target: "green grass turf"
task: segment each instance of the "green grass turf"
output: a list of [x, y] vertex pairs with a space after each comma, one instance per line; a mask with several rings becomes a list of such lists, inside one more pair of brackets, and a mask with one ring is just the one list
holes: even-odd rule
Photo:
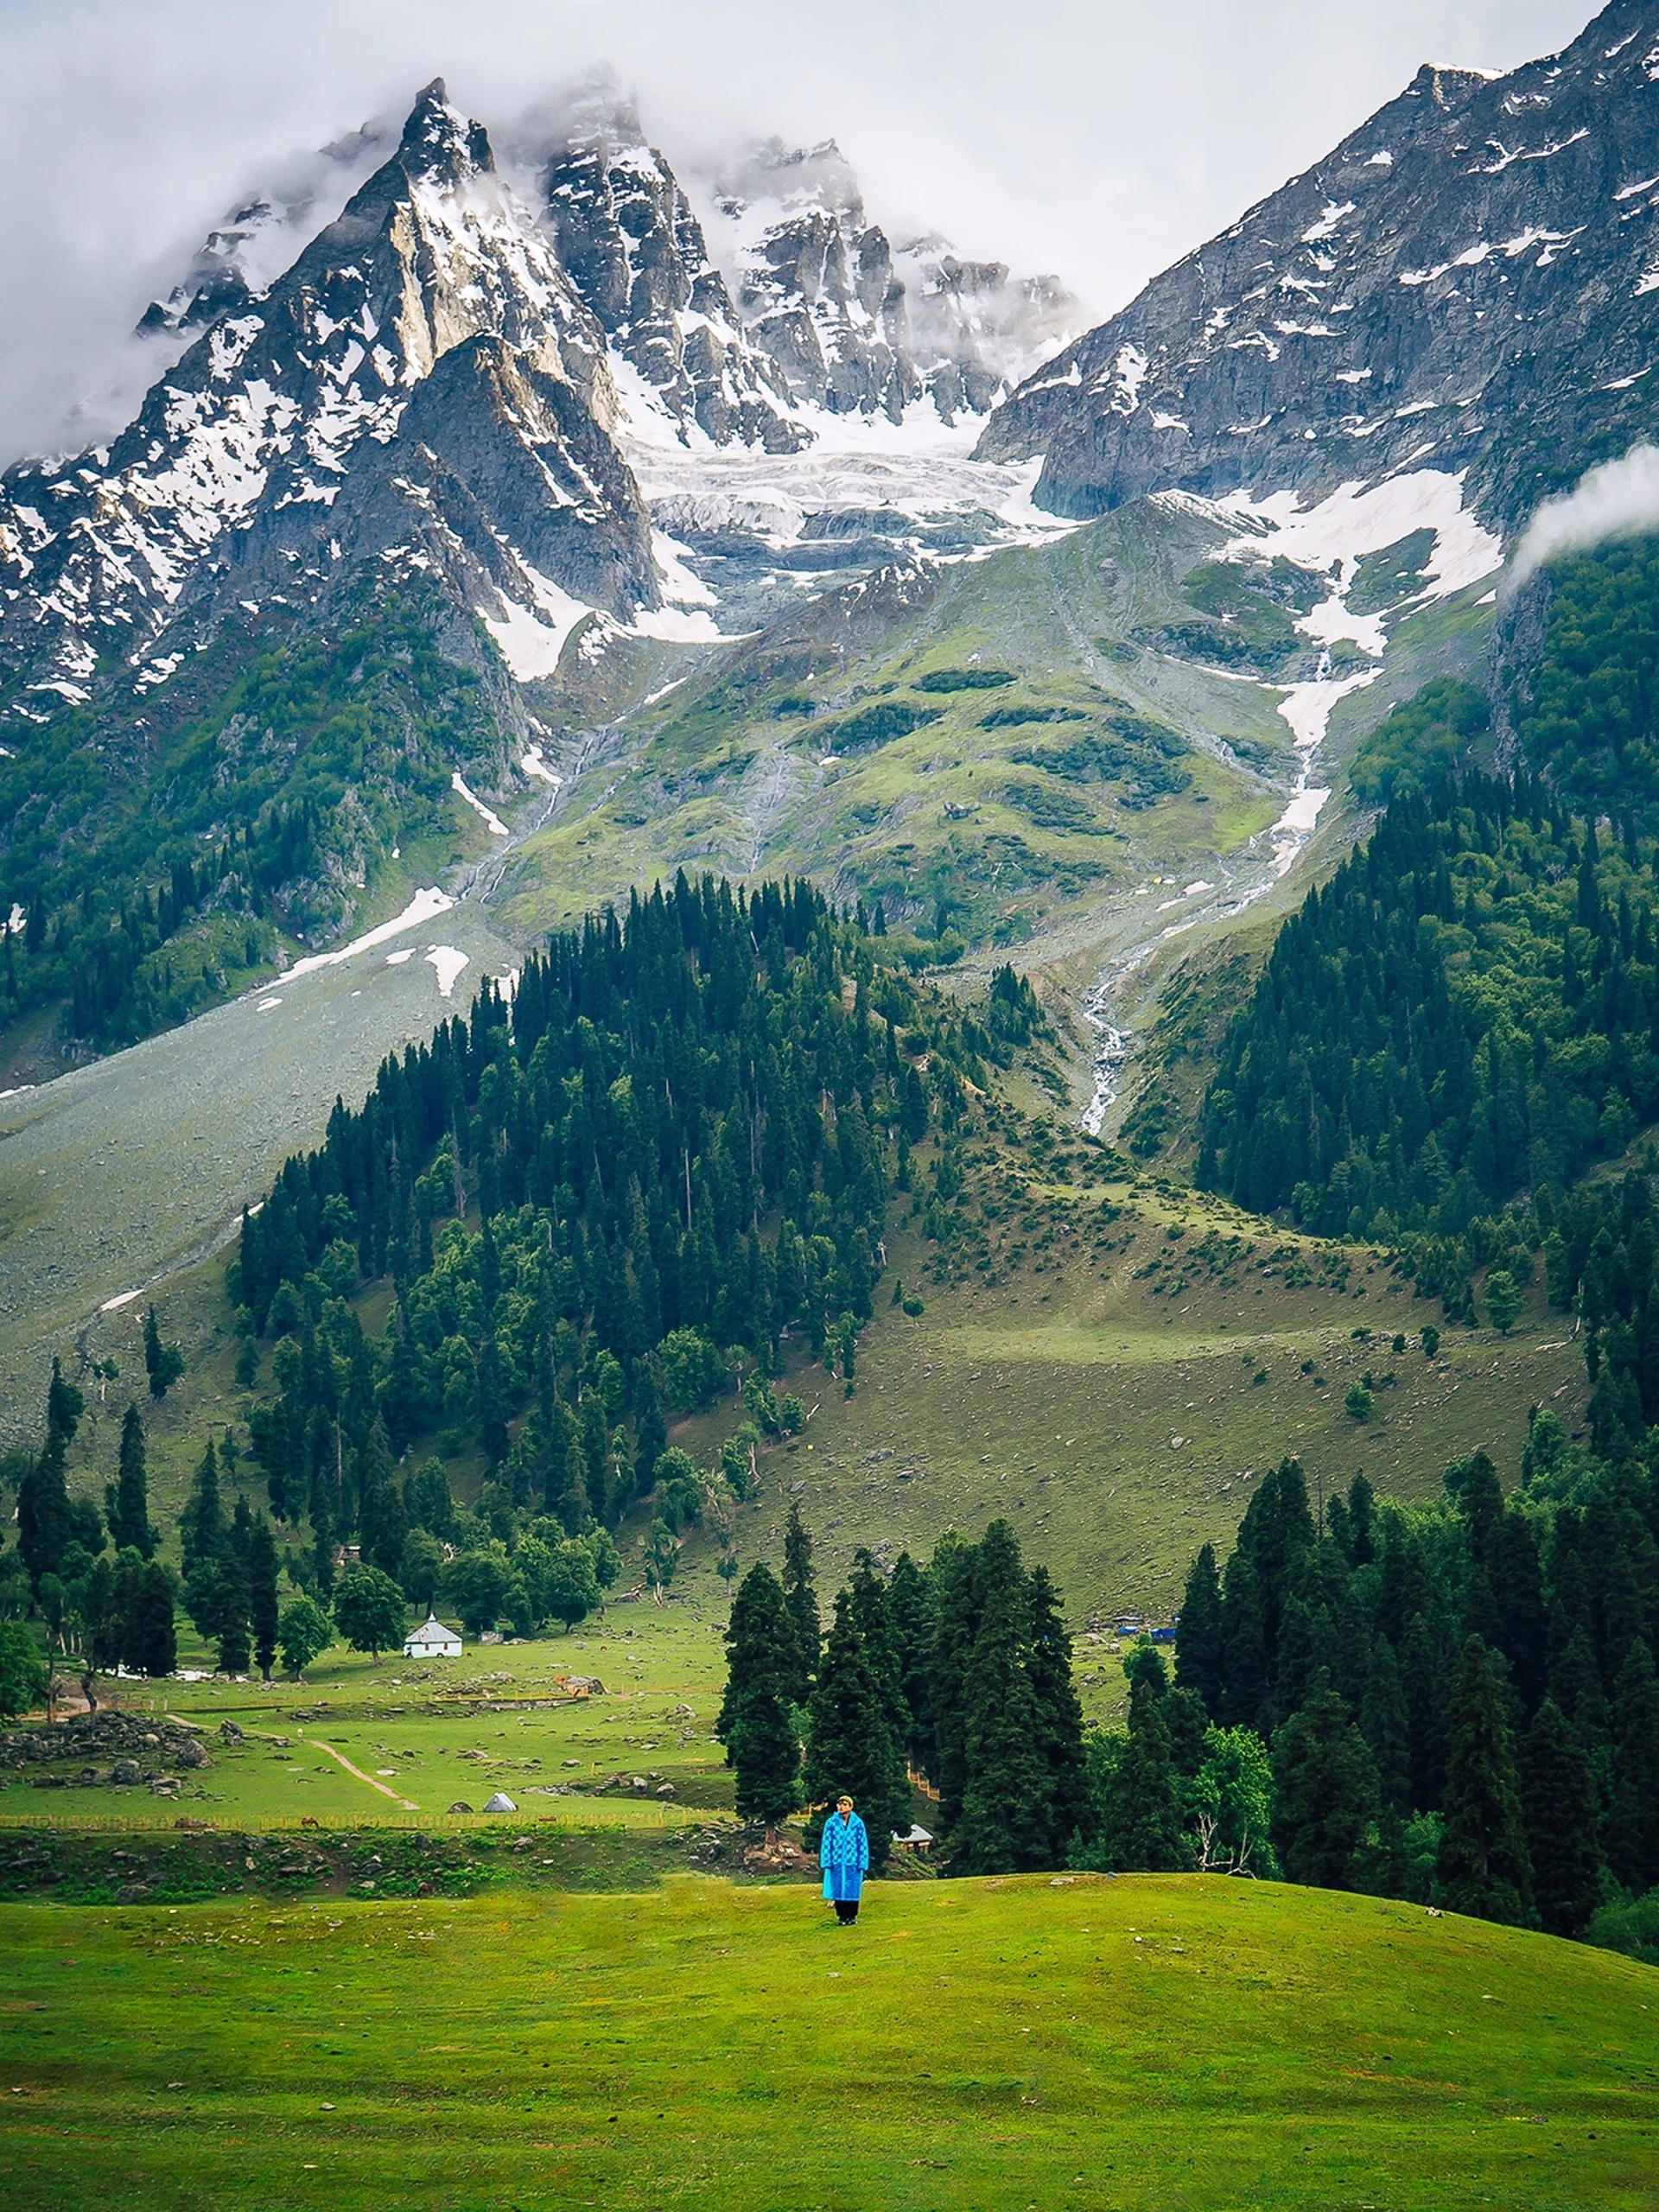
[[[731, 1804], [731, 1781], [711, 1731], [724, 1685], [724, 1591], [705, 1567], [669, 1605], [614, 1604], [581, 1634], [467, 1650], [458, 1662], [410, 1662], [331, 1649], [308, 1669], [304, 1683], [214, 1681], [104, 1684], [103, 1694], [130, 1710], [175, 1714], [205, 1727], [212, 1765], [184, 1775], [176, 1800], [132, 1788], [37, 1788], [38, 1768], [0, 1771], [0, 1827], [19, 1823], [169, 1827], [182, 1815], [227, 1827], [291, 1826], [308, 1815], [327, 1826], [356, 1822], [429, 1825], [457, 1800], [480, 1808], [497, 1789], [512, 1796], [527, 1817], [563, 1826], [666, 1825]], [[591, 1786], [619, 1773], [649, 1779], [647, 1801], [541, 1794], [558, 1785]], [[575, 1700], [560, 1679], [574, 1672], [599, 1679], [603, 1693]], [[216, 1728], [227, 1719], [245, 1733], [241, 1745], [221, 1743]], [[326, 1744], [359, 1772], [354, 1776], [321, 1747]], [[670, 1783], [675, 1799], [658, 1803], [654, 1790]], [[182, 1655], [207, 1665], [207, 1652]]]
[[855, 2205], [907, 2212], [1159, 2206], [1575, 2212], [1659, 2204], [1658, 1975], [1611, 1955], [1389, 1903], [1210, 1878], [1037, 1878], [871, 1888], [857, 1931], [838, 1932], [810, 1889], [747, 1889], [683, 1877], [647, 1895], [125, 1910], [0, 1908], [0, 2169], [10, 2202], [53, 2212], [95, 2205], [479, 2208], [682, 2204], [744, 2212]]
[[[820, 1587], [831, 1592], [862, 1542], [924, 1554], [947, 1527], [973, 1534], [1001, 1514], [1061, 1588], [1074, 1634], [1123, 1613], [1166, 1620], [1198, 1545], [1211, 1540], [1224, 1555], [1259, 1475], [1287, 1452], [1301, 1457], [1313, 1493], [1344, 1490], [1361, 1467], [1381, 1495], [1408, 1500], [1437, 1497], [1446, 1462], [1484, 1445], [1509, 1483], [1517, 1475], [1529, 1404], [1550, 1404], [1571, 1430], [1579, 1427], [1586, 1391], [1581, 1348], [1534, 1285], [1528, 1313], [1510, 1336], [1446, 1326], [1438, 1303], [1413, 1299], [1372, 1250], [1306, 1241], [1215, 1205], [1114, 1185], [1120, 1217], [1102, 1222], [1098, 1192], [1050, 1182], [1036, 1201], [982, 1227], [995, 1281], [987, 1287], [966, 1237], [954, 1243], [951, 1279], [931, 1279], [937, 1249], [912, 1227], [888, 1235], [891, 1274], [924, 1294], [925, 1313], [912, 1319], [888, 1305], [892, 1276], [882, 1279], [874, 1322], [859, 1347], [855, 1396], [812, 1367], [788, 1383], [814, 1411], [799, 1441], [763, 1455], [761, 1497], [739, 1518], [739, 1554], [779, 1560], [787, 1504], [796, 1497], [817, 1545]], [[1255, 1245], [1253, 1259], [1201, 1262], [1196, 1252], [1211, 1226]], [[1357, 1422], [1344, 1409], [1345, 1389], [1369, 1369], [1379, 1381], [1370, 1420]], [[724, 1408], [676, 1433], [702, 1455], [735, 1418]], [[1084, 1686], [1087, 1711], [1116, 1707], [1122, 1676], [1103, 1651], [1101, 1683]], [[1443, 1326], [1440, 1357], [1426, 1360], [1415, 1332], [1432, 1318]], [[1293, 1260], [1263, 1274], [1277, 1252], [1304, 1255], [1307, 1282]], [[1017, 1239], [1027, 1255], [1010, 1265], [1006, 1254]]]

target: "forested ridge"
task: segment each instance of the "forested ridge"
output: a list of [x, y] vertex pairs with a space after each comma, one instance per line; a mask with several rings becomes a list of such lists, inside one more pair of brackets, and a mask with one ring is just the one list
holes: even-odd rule
[[1513, 687], [1512, 710], [1523, 760], [1578, 803], [1618, 817], [1633, 812], [1649, 828], [1659, 808], [1659, 744], [1654, 719], [1659, 684], [1659, 540], [1605, 544], [1552, 562], [1539, 588], [1547, 594], [1542, 632], [1535, 655]]
[[0, 916], [22, 913], [0, 949], [0, 1027], [44, 1006], [63, 1002], [73, 1037], [101, 1048], [114, 1048], [182, 1020], [275, 963], [279, 935], [327, 938], [350, 917], [359, 887], [397, 844], [454, 832], [451, 762], [490, 764], [502, 745], [480, 670], [489, 665], [481, 643], [470, 667], [438, 645], [449, 619], [416, 588], [377, 578], [324, 633], [301, 637], [276, 624], [253, 639], [232, 628], [121, 712], [59, 702], [36, 711], [26, 754], [0, 758]]
[[926, 1563], [902, 1553], [887, 1575], [861, 1550], [849, 1584], [837, 1593], [827, 1636], [821, 1630], [807, 1533], [791, 1508], [781, 1583], [764, 1561], [752, 1567], [735, 1594], [728, 1634], [728, 1679], [717, 1728], [734, 1770], [738, 1812], [772, 1827], [804, 1808], [806, 1847], [814, 1847], [825, 1810], [842, 1791], [853, 1796], [869, 1827], [872, 1866], [878, 1872], [889, 1857], [889, 1837], [909, 1830], [912, 1772], [936, 1784], [930, 1830], [952, 1873], [1001, 1873], [1061, 1866], [1085, 1815], [1084, 1729], [1059, 1597], [1044, 1567], [1027, 1567], [1009, 1523], [994, 1521], [976, 1543], [947, 1533]]
[[1446, 1296], [1449, 1311], [1473, 1311], [1466, 1283], [1472, 1269], [1493, 1262], [1525, 1278], [1559, 1198], [1596, 1160], [1619, 1154], [1659, 1109], [1659, 893], [1652, 841], [1572, 817], [1537, 784], [1471, 776], [1400, 795], [1372, 834], [1284, 926], [1254, 990], [1226, 1030], [1203, 1109], [1197, 1180], [1258, 1211], [1287, 1208], [1306, 1229], [1402, 1244], [1421, 1286]]
[[[668, 1414], [708, 1402], [747, 1364], [750, 1412], [773, 1434], [785, 1418], [767, 1383], [795, 1344], [850, 1379], [883, 1257], [885, 1207], [931, 1119], [951, 1126], [995, 1036], [877, 959], [881, 942], [802, 882], [743, 891], [683, 879], [553, 939], [524, 966], [510, 1007], [488, 987], [471, 1010], [385, 1066], [361, 1109], [336, 1106], [323, 1147], [287, 1164], [263, 1208], [247, 1217], [229, 1277], [251, 1381], [265, 1372], [260, 1339], [276, 1339], [250, 1431], [278, 1516], [309, 1516], [320, 1548], [355, 1534], [366, 1556], [396, 1573], [412, 1510], [393, 1470], [421, 1437], [481, 1458], [497, 1512], [553, 1515], [572, 1535], [594, 1521], [609, 1528], [655, 1485]], [[365, 1338], [349, 1300], [361, 1281], [387, 1274], [395, 1287], [391, 1320], [378, 1343]], [[664, 1558], [697, 1502], [671, 1489], [654, 1548]], [[988, 1003], [1029, 1023], [1021, 986]]]
[[[1563, 1935], [1582, 1935], [1596, 1914], [1659, 1885], [1659, 1435], [1614, 1463], [1573, 1446], [1550, 1413], [1535, 1414], [1517, 1484], [1507, 1497], [1484, 1452], [1449, 1465], [1439, 1503], [1413, 1507], [1376, 1499], [1363, 1476], [1316, 1516], [1299, 1465], [1287, 1460], [1261, 1480], [1222, 1573], [1206, 1545], [1189, 1573], [1180, 1616], [1175, 1687], [1131, 1704], [1130, 1726], [1113, 1767], [1139, 1759], [1135, 1834], [1117, 1842], [1121, 1863], [1183, 1864], [1180, 1803], [1205, 1725], [1251, 1733], [1272, 1764], [1271, 1843], [1288, 1878], [1411, 1897]], [[1163, 1821], [1146, 1821], [1147, 1776]]]

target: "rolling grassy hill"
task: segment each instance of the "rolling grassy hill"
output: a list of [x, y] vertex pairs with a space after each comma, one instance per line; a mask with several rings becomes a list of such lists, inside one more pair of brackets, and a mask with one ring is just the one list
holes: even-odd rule
[[907, 2212], [955, 2206], [1376, 2208], [1633, 2209], [1655, 2203], [1659, 2094], [1652, 2031], [1659, 1977], [1620, 1958], [1400, 1904], [1213, 1878], [1035, 1878], [874, 1887], [855, 1933], [837, 1931], [810, 1891], [676, 1878], [652, 1895], [107, 1910], [2, 1907], [0, 2158], [15, 2202], [67, 2212], [111, 2194], [128, 2205], [553, 2206], [671, 2202], [746, 2212], [860, 2203]]

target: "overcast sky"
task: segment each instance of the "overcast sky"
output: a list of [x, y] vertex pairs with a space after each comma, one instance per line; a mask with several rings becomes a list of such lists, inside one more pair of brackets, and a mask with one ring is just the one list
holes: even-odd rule
[[95, 425], [124, 405], [134, 365], [120, 342], [148, 299], [171, 283], [205, 229], [283, 156], [405, 106], [413, 90], [442, 73], [456, 100], [489, 122], [505, 122], [543, 89], [605, 60], [639, 90], [648, 129], [670, 155], [696, 156], [755, 132], [838, 139], [861, 174], [871, 216], [893, 229], [938, 227], [966, 252], [1061, 274], [1097, 321], [1162, 267], [1320, 154], [1405, 84], [1421, 60], [1503, 69], [1568, 42], [1593, 12], [1587, 0], [0, 0], [0, 461], [55, 437], [73, 401], [91, 396]]

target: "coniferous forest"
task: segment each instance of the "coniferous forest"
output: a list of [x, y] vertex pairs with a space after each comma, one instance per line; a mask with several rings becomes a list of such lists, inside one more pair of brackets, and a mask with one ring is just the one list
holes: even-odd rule
[[1445, 1298], [1448, 1313], [1473, 1312], [1471, 1272], [1492, 1265], [1524, 1284], [1554, 1219], [1556, 1201], [1597, 1160], [1619, 1154], [1659, 1109], [1659, 890], [1651, 839], [1571, 816], [1544, 786], [1472, 775], [1401, 794], [1373, 833], [1283, 927], [1255, 988], [1227, 1029], [1204, 1106], [1196, 1180], [1262, 1212], [1283, 1210], [1315, 1234], [1363, 1236], [1401, 1248], [1421, 1286]]
[[[309, 1525], [322, 1582], [338, 1542], [357, 1539], [365, 1561], [400, 1574], [411, 1529], [450, 1541], [454, 1510], [440, 1467], [395, 1471], [423, 1439], [480, 1452], [488, 1471], [473, 1538], [499, 1541], [525, 1516], [555, 1524], [564, 1538], [614, 1527], [637, 1500], [656, 1494], [648, 1570], [664, 1580], [702, 1494], [683, 1452], [664, 1453], [667, 1419], [709, 1404], [742, 1374], [747, 1409], [769, 1435], [800, 1415], [770, 1387], [792, 1344], [850, 1378], [882, 1261], [888, 1191], [909, 1185], [911, 1149], [936, 1122], [951, 1124], [992, 1036], [878, 960], [881, 939], [801, 882], [744, 893], [686, 880], [560, 937], [525, 963], [509, 1007], [494, 991], [384, 1070], [361, 1110], [336, 1107], [323, 1147], [288, 1165], [263, 1207], [248, 1214], [230, 1276], [248, 1377], [264, 1385], [249, 1426], [274, 1515]], [[371, 1342], [347, 1301], [363, 1279], [384, 1276], [396, 1293], [385, 1336]]]
[[1027, 1570], [1009, 1524], [995, 1521], [976, 1544], [950, 1535], [921, 1566], [903, 1552], [885, 1576], [864, 1550], [821, 1638], [810, 1576], [810, 1545], [795, 1514], [782, 1584], [763, 1561], [751, 1569], [736, 1592], [727, 1640], [730, 1670], [718, 1728], [735, 1773], [738, 1810], [772, 1827], [804, 1807], [806, 1846], [813, 1847], [825, 1810], [843, 1789], [853, 1796], [870, 1829], [872, 1867], [887, 1864], [890, 1837], [910, 1828], [912, 1774], [932, 1784], [934, 1832], [954, 1873], [1027, 1872], [1061, 1866], [1086, 1817], [1083, 1716], [1071, 1679], [1071, 1649], [1055, 1588], [1041, 1566]]

